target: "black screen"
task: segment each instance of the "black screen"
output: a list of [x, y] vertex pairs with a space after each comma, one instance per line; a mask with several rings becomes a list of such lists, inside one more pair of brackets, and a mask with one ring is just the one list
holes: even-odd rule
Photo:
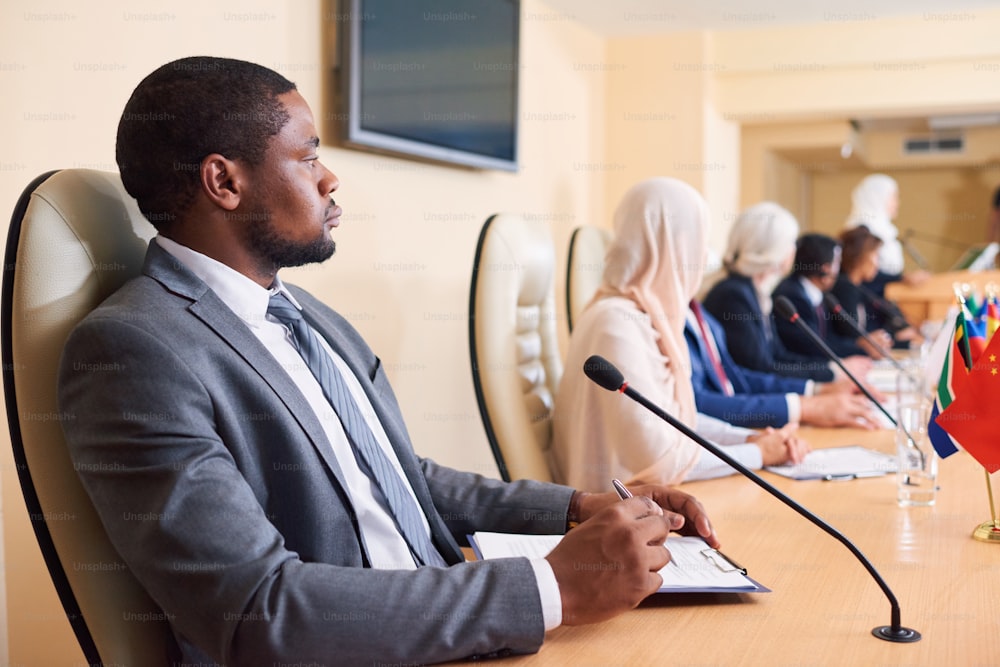
[[351, 84], [352, 101], [351, 126], [361, 134], [348, 138], [365, 143], [365, 134], [371, 133], [385, 140], [381, 147], [401, 152], [421, 153], [420, 144], [444, 149], [439, 158], [453, 160], [450, 150], [469, 155], [469, 164], [476, 164], [475, 156], [512, 163], [501, 168], [516, 166], [519, 4], [513, 0], [358, 0], [356, 11], [352, 13]]

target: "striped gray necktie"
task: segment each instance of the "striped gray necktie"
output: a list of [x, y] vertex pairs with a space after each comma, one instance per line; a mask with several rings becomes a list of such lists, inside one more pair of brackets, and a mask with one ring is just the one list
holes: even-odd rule
[[360, 467], [375, 483], [382, 494], [401, 532], [419, 563], [426, 565], [446, 566], [446, 562], [432, 543], [420, 520], [420, 510], [385, 452], [378, 443], [350, 393], [342, 375], [320, 342], [318, 335], [303, 319], [300, 311], [281, 292], [271, 296], [267, 312], [291, 329], [301, 355], [318, 381], [325, 396], [337, 414], [347, 435]]

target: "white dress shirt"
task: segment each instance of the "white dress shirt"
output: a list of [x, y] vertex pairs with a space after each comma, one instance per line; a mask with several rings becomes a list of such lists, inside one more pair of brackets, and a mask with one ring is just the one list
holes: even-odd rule
[[[703, 413], [697, 413], [694, 431], [714, 444], [724, 447], [727, 454], [749, 469], [760, 469], [763, 464], [761, 450], [756, 444], [747, 442], [747, 437], [755, 432], [753, 430], [735, 426]], [[736, 470], [707, 450], [701, 450], [696, 464], [686, 476], [684, 481], [691, 481], [714, 478], [733, 474]]]

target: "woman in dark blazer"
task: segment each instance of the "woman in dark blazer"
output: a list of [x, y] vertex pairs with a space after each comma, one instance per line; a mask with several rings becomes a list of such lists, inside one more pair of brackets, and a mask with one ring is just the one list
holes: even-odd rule
[[[885, 331], [891, 338], [893, 347], [907, 347], [912, 343], [920, 344], [921, 337], [905, 318], [895, 304], [871, 292], [865, 285], [879, 270], [879, 250], [884, 243], [864, 225], [843, 232], [839, 239], [842, 249], [841, 272], [831, 291], [840, 302], [844, 310], [866, 331]], [[841, 333], [849, 332], [849, 325], [842, 321], [834, 321], [834, 328]]]

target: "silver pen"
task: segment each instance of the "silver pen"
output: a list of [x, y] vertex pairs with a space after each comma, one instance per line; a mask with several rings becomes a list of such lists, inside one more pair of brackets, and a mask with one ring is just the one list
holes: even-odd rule
[[844, 481], [864, 478], [884, 476], [886, 473], [879, 471], [871, 471], [869, 472], [839, 474], [828, 474], [821, 477], [825, 481]]
[[625, 486], [620, 480], [616, 479], [612, 479], [612, 484], [614, 488], [622, 500], [624, 500], [633, 497], [633, 495]]

